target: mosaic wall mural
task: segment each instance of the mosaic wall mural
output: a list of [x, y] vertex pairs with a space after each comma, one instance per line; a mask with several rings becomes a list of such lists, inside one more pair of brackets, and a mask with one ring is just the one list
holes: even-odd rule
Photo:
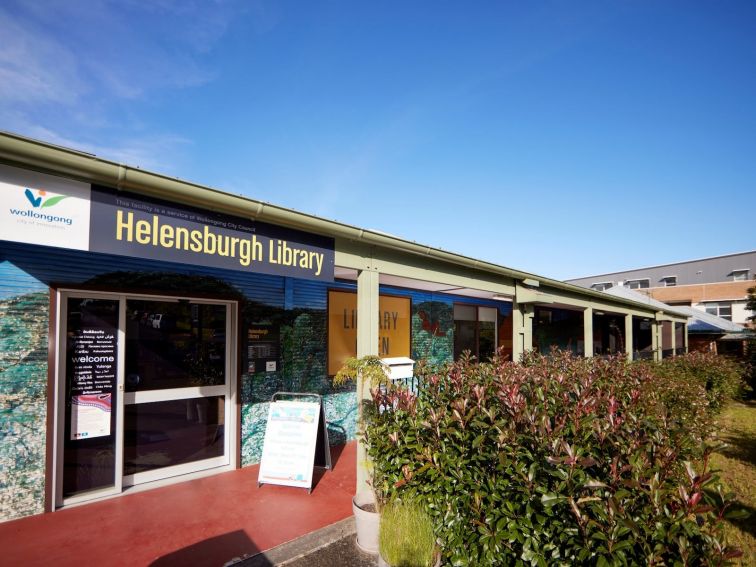
[[[281, 357], [281, 370], [274, 373], [269, 372], [247, 373], [242, 376], [242, 466], [259, 462], [262, 451], [269, 402], [276, 392], [303, 392], [320, 394], [323, 398], [330, 443], [335, 446], [354, 438], [356, 429], [356, 395], [353, 387], [349, 389], [335, 389], [326, 373], [326, 313], [322, 310], [300, 310], [287, 311], [282, 317], [286, 322], [279, 326]], [[270, 319], [264, 323], [274, 325]]]
[[[0, 522], [42, 512], [44, 505], [47, 355], [49, 295], [46, 291], [6, 297], [0, 298]], [[4, 278], [12, 277], [8, 264], [4, 262], [0, 274]]]
[[441, 365], [453, 361], [454, 351], [454, 332], [453, 303], [436, 300], [431, 301], [413, 302], [412, 311], [412, 358], [417, 361], [425, 360], [434, 365]]

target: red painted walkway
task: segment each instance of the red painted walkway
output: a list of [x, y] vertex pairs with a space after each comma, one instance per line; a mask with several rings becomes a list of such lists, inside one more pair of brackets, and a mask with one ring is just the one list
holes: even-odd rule
[[220, 566], [233, 558], [265, 550], [350, 516], [355, 483], [356, 443], [332, 449], [333, 470], [322, 473], [316, 468], [316, 484], [311, 494], [301, 489], [266, 485], [257, 487], [258, 466], [254, 466], [205, 478], [119, 497], [99, 502], [0, 524], [0, 565], [111, 566]]

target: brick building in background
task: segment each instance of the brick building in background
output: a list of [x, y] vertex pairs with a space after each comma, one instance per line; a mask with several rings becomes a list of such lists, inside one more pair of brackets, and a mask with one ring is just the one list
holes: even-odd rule
[[689, 306], [738, 324], [745, 327], [752, 325], [747, 319], [754, 314], [746, 309], [747, 289], [755, 285], [754, 278], [756, 274], [756, 251], [745, 252], [662, 265], [567, 280], [567, 282], [586, 288], [603, 291], [619, 285], [648, 294], [653, 298], [672, 306]]

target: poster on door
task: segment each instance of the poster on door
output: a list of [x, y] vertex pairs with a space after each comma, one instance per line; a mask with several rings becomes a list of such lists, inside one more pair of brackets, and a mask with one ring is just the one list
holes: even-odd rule
[[117, 345], [115, 328], [82, 327], [73, 333], [72, 339], [70, 400], [71, 408], [70, 439], [76, 440], [107, 436], [111, 434], [112, 401], [116, 380], [116, 351]]

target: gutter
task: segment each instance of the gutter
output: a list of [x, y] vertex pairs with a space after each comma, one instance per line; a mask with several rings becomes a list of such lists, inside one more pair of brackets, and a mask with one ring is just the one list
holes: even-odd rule
[[[434, 258], [445, 262], [510, 278], [532, 286], [544, 285], [580, 296], [608, 301], [606, 294], [574, 285], [505, 267], [381, 233], [326, 219], [238, 195], [229, 194], [210, 187], [159, 174], [100, 158], [95, 155], [32, 139], [0, 130], [0, 163], [31, 169], [59, 176], [63, 174], [86, 182], [100, 184], [157, 198], [173, 200], [184, 204], [324, 235], [333, 236], [412, 254]], [[648, 311], [649, 306], [630, 300], [614, 297], [613, 302]], [[677, 315], [673, 310], [667, 313]]]

